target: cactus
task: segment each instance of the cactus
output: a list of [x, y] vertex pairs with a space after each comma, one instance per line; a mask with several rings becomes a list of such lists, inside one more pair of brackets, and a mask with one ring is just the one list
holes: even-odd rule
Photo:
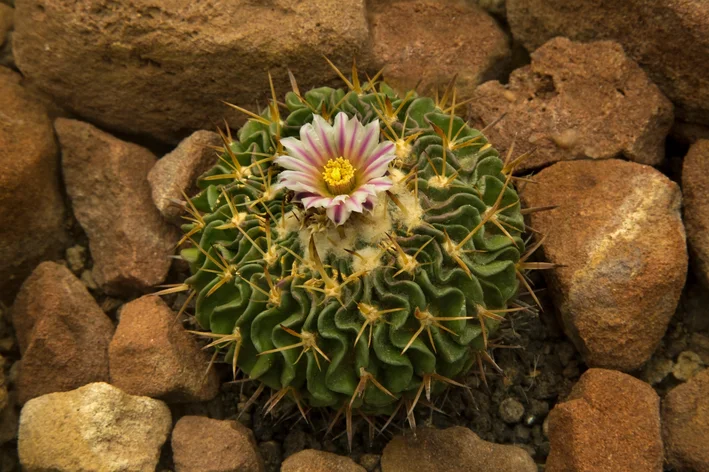
[[524, 221], [511, 177], [516, 160], [504, 162], [484, 136], [455, 114], [458, 105], [453, 87], [434, 100], [410, 92], [402, 97], [376, 78], [360, 83], [355, 67], [350, 81], [340, 73], [348, 89], [316, 88], [302, 95], [291, 75], [293, 90], [285, 96], [286, 113], [279, 108], [271, 81], [273, 100], [260, 115], [232, 106], [250, 115], [235, 140], [227, 131], [217, 165], [199, 179], [200, 192], [185, 203], [189, 216], [182, 242], [193, 245], [180, 253], [191, 267], [191, 277], [172, 291], [189, 290], [196, 307], [196, 320], [236, 374], [237, 369], [275, 391], [266, 407], [271, 410], [281, 398], [291, 397], [302, 411], [307, 407], [331, 407], [347, 413], [388, 414], [404, 404], [410, 413], [424, 391], [427, 399], [451, 385], [485, 354], [488, 341], [506, 313], [521, 309], [507, 307], [524, 278]]

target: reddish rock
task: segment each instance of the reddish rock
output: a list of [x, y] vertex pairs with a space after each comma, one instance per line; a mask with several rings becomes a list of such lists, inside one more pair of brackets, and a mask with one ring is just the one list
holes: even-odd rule
[[634, 61], [628, 58], [619, 44], [608, 41], [585, 44], [572, 42], [564, 38], [555, 38], [532, 53], [531, 64], [514, 71], [506, 85], [496, 81], [487, 82], [476, 89], [471, 105], [473, 120], [480, 130], [505, 115], [501, 121], [487, 130], [486, 135], [504, 156], [514, 141], [515, 157], [526, 152], [533, 152], [517, 169], [522, 171], [545, 166], [561, 160], [584, 159], [603, 159], [621, 157], [644, 164], [657, 165], [664, 160], [664, 143], [673, 121], [672, 105]]
[[418, 91], [432, 95], [437, 88], [442, 93], [453, 77], [457, 75], [458, 99], [469, 97], [476, 86], [486, 80], [499, 77], [508, 66], [510, 59], [510, 50], [508, 38], [493, 18], [480, 8], [470, 3], [430, 0], [409, 2], [382, 0], [370, 4], [370, 21], [375, 56], [384, 66], [384, 77], [388, 84], [404, 93], [418, 85]]
[[49, 393], [71, 390], [92, 382], [109, 381], [108, 349], [113, 333], [113, 326], [110, 320], [98, 306], [83, 284], [65, 267], [52, 261], [40, 264], [22, 286], [12, 308], [13, 321], [22, 357], [17, 384], [19, 402], [23, 403], [32, 398]]
[[152, 193], [152, 199], [164, 218], [176, 223], [181, 223], [179, 216], [183, 213], [182, 209], [174, 204], [173, 200], [184, 200], [183, 193], [192, 196], [197, 192], [196, 179], [216, 164], [217, 156], [214, 146], [223, 146], [223, 141], [217, 133], [206, 131], [197, 131], [184, 140], [171, 152], [160, 159], [153, 167], [148, 175]]
[[184, 416], [177, 423], [172, 433], [172, 449], [176, 472], [261, 472], [265, 470], [264, 465], [251, 430], [236, 421], [219, 420], [196, 416]]
[[580, 379], [565, 402], [557, 404], [548, 416], [551, 451], [546, 464], [546, 472], [662, 472], [663, 453], [660, 429], [659, 398], [653, 389], [647, 384], [626, 374], [615, 371], [600, 369], [589, 369]]
[[666, 395], [662, 404], [662, 424], [665, 452], [668, 463], [678, 472], [709, 472], [709, 449], [707, 449], [707, 438], [709, 438], [709, 369], [705, 369], [686, 383], [675, 388]]
[[0, 66], [0, 212], [2, 219], [0, 230], [0, 299], [9, 303], [14, 296], [16, 290], [37, 264], [43, 260], [59, 258], [67, 239], [64, 227], [65, 207], [59, 187], [60, 183], [58, 155], [51, 122], [46, 109], [33, 95], [24, 88], [21, 76]]
[[366, 472], [366, 469], [356, 463], [348, 457], [342, 456], [332, 453], [311, 449], [307, 449], [292, 455], [283, 462], [281, 468], [281, 472]]
[[684, 200], [684, 222], [686, 227], [689, 246], [693, 260], [693, 265], [698, 277], [709, 287], [709, 202], [706, 197], [709, 193], [709, 140], [698, 140], [690, 149], [684, 160], [682, 172], [682, 188]]
[[541, 251], [547, 261], [564, 266], [544, 273], [565, 331], [590, 366], [632, 371], [640, 367], [649, 358], [664, 334], [677, 305], [686, 278], [687, 262], [685, 235], [680, 215], [681, 195], [678, 186], [652, 167], [618, 160], [590, 161], [562, 161], [541, 171], [533, 179], [539, 183], [527, 185], [522, 193], [523, 204], [528, 207], [540, 207], [557, 205], [557, 209], [531, 214], [529, 225], [547, 236]]
[[612, 39], [622, 44], [629, 56], [638, 62], [648, 73], [651, 79], [677, 105], [677, 114], [685, 120], [709, 124], [709, 63], [705, 59], [709, 54], [709, 13], [706, 2], [698, 0], [507, 0], [507, 16], [513, 34], [528, 50], [533, 51], [553, 37], [562, 36], [581, 41]]
[[162, 398], [169, 402], [189, 402], [210, 400], [218, 394], [219, 386], [215, 370], [210, 368], [209, 374], [205, 375], [209, 360], [192, 336], [177, 322], [175, 313], [157, 296], [147, 295], [124, 305], [120, 314], [120, 321], [109, 348], [111, 383], [130, 394]]
[[397, 436], [388, 443], [383, 452], [381, 460], [382, 472], [410, 472], [414, 466], [416, 470], [430, 472], [466, 471], [489, 472], [536, 472], [537, 468], [533, 460], [525, 450], [515, 446], [494, 444], [481, 439], [468, 428], [457, 426], [441, 430], [428, 428], [418, 429], [415, 438], [410, 434], [403, 436]]
[[145, 148], [118, 139], [87, 123], [61, 118], [56, 120], [55, 125], [61, 146], [63, 170], [67, 191], [71, 199], [75, 216], [88, 236], [90, 251], [94, 261], [93, 278], [105, 292], [112, 294], [122, 294], [146, 290], [164, 280], [170, 267], [169, 256], [173, 251], [178, 236], [176, 230], [165, 222], [151, 200], [151, 192], [147, 177], [156, 160], [155, 156]]

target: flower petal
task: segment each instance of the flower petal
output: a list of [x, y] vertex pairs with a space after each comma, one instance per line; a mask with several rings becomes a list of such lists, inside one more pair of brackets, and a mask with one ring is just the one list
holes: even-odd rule
[[344, 202], [326, 209], [326, 213], [329, 218], [338, 226], [344, 223], [350, 216], [351, 212], [346, 206]]
[[275, 163], [286, 169], [293, 171], [297, 171], [309, 174], [314, 176], [319, 175], [321, 171], [316, 168], [312, 166], [306, 161], [293, 156], [287, 155], [278, 155], [274, 160]]
[[287, 137], [285, 138], [281, 138], [281, 143], [289, 155], [303, 161], [312, 167], [316, 168], [320, 168], [320, 162], [316, 156], [312, 156], [301, 141], [293, 137]]

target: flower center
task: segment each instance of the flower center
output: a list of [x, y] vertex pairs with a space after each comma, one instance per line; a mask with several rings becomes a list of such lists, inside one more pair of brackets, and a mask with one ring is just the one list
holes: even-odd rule
[[351, 162], [343, 157], [339, 157], [336, 159], [329, 159], [323, 169], [322, 175], [328, 190], [334, 195], [347, 194], [355, 187], [355, 173], [356, 169], [352, 166]]

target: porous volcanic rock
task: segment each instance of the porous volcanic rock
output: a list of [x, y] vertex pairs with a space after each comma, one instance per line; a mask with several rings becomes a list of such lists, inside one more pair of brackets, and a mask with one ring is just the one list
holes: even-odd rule
[[497, 81], [486, 82], [476, 89], [471, 103], [472, 117], [477, 127], [481, 129], [504, 117], [501, 121], [487, 129], [486, 135], [502, 154], [506, 154], [514, 142], [514, 158], [524, 153], [531, 153], [516, 169], [521, 171], [542, 167], [558, 161], [589, 158], [602, 159], [621, 157], [644, 164], [657, 165], [664, 160], [664, 143], [673, 121], [672, 104], [648, 78], [646, 74], [632, 59], [628, 58], [619, 44], [611, 41], [600, 41], [586, 44], [570, 41], [564, 38], [554, 38], [532, 53], [531, 64], [514, 71], [505, 85]]
[[554, 210], [532, 213], [529, 225], [546, 236], [541, 252], [546, 260], [562, 266], [544, 273], [565, 331], [590, 366], [632, 371], [642, 366], [655, 349], [664, 334], [677, 305], [685, 281], [688, 262], [684, 229], [680, 216], [681, 196], [678, 186], [652, 167], [619, 160], [561, 161], [533, 176], [537, 184], [528, 184], [520, 195], [526, 207], [559, 206]]
[[282, 463], [281, 472], [366, 472], [365, 468], [355, 463], [352, 459], [332, 453], [310, 449], [306, 449], [290, 456]]
[[707, 197], [709, 193], [709, 140], [698, 140], [690, 149], [683, 161], [682, 178], [682, 186], [684, 205], [684, 223], [686, 227], [688, 241], [693, 263], [692, 266], [698, 276], [707, 287], [709, 287], [709, 201]]

